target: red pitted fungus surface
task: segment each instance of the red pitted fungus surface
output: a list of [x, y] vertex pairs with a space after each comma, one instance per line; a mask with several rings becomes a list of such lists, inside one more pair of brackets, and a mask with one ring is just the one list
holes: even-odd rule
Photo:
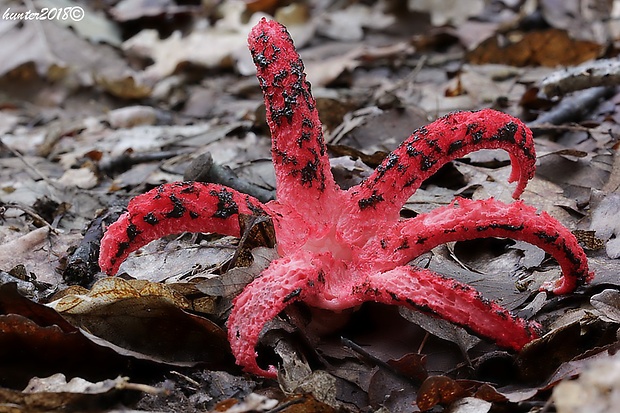
[[272, 153], [277, 185], [276, 200], [264, 204], [252, 197], [220, 185], [186, 182], [165, 184], [131, 200], [126, 213], [108, 229], [101, 243], [100, 268], [112, 276], [129, 253], [164, 235], [186, 231], [215, 233], [240, 236], [239, 214], [269, 215], [274, 223], [279, 257], [236, 297], [227, 325], [229, 342], [237, 362], [246, 372], [273, 378], [278, 373], [273, 365], [265, 369], [257, 365], [255, 349], [263, 326], [291, 303], [300, 301], [314, 307], [335, 311], [351, 308], [368, 301], [403, 306], [427, 312], [456, 324], [505, 348], [518, 350], [539, 335], [540, 325], [514, 316], [497, 304], [485, 299], [472, 287], [428, 270], [407, 265], [411, 260], [443, 243], [489, 237], [504, 237], [528, 242], [541, 248], [557, 260], [564, 275], [554, 283], [543, 287], [557, 294], [568, 293], [591, 279], [585, 254], [570, 231], [549, 215], [519, 201], [508, 204], [492, 199], [476, 201], [457, 197], [451, 204], [409, 219], [401, 219], [399, 213], [405, 202], [427, 178], [448, 162], [479, 149], [499, 148], [508, 152], [513, 163], [509, 182], [517, 182], [513, 197], [518, 198], [534, 174], [536, 157], [531, 131], [518, 119], [490, 109], [449, 114], [416, 131], [385, 159], [369, 178], [347, 190], [341, 190], [333, 178], [315, 102], [304, 73], [304, 66], [285, 27], [276, 22], [263, 19], [249, 34], [249, 44], [266, 104], [267, 119], [272, 135]]

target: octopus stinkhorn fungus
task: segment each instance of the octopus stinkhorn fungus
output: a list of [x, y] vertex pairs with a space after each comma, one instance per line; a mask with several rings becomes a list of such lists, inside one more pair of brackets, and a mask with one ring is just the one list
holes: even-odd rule
[[404, 306], [428, 312], [457, 324], [506, 348], [518, 350], [539, 335], [539, 324], [515, 317], [497, 304], [485, 299], [471, 287], [428, 270], [407, 265], [412, 259], [442, 243], [486, 237], [503, 237], [526, 241], [540, 247], [556, 259], [563, 272], [562, 277], [546, 288], [557, 294], [568, 293], [591, 279], [585, 254], [570, 231], [549, 215], [519, 201], [508, 204], [492, 199], [477, 201], [459, 198], [448, 205], [409, 219], [400, 219], [400, 208], [426, 179], [448, 162], [478, 149], [500, 148], [511, 154], [512, 170], [509, 181], [517, 181], [513, 196], [517, 199], [534, 173], [536, 156], [531, 131], [518, 119], [493, 110], [451, 113], [417, 130], [384, 160], [371, 175], [360, 184], [347, 190], [340, 189], [333, 178], [315, 102], [304, 73], [304, 66], [285, 27], [276, 22], [263, 19], [250, 31], [249, 44], [266, 104], [267, 119], [272, 135], [272, 154], [277, 183], [276, 200], [263, 204], [254, 198], [224, 186], [191, 182], [165, 184], [131, 200], [126, 213], [107, 230], [101, 244], [99, 267], [108, 274], [114, 274], [129, 253], [164, 235], [186, 231], [215, 233], [240, 236], [239, 214], [266, 214], [274, 221], [279, 257], [236, 297], [227, 325], [230, 344], [237, 363], [248, 372], [268, 377], [276, 377], [275, 366], [264, 369], [257, 364], [256, 346], [263, 326], [291, 303], [299, 301], [315, 307], [336, 311], [353, 307], [368, 301]]

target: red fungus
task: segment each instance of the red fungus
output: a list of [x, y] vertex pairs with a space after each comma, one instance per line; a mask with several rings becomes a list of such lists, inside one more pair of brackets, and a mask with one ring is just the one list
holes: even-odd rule
[[210, 232], [239, 236], [238, 214], [267, 214], [274, 222], [280, 258], [276, 260], [236, 298], [228, 322], [229, 341], [237, 361], [247, 372], [275, 378], [275, 366], [265, 370], [257, 365], [255, 348], [263, 325], [291, 303], [299, 301], [315, 307], [337, 311], [371, 301], [404, 306], [428, 312], [457, 324], [504, 347], [517, 350], [538, 336], [539, 325], [513, 316], [502, 307], [481, 297], [473, 288], [430, 271], [407, 265], [412, 259], [442, 243], [485, 237], [504, 237], [526, 241], [542, 248], [559, 262], [564, 274], [550, 289], [557, 294], [568, 293], [591, 279], [586, 257], [573, 235], [555, 219], [519, 201], [509, 204], [492, 199], [477, 201], [458, 198], [452, 204], [411, 219], [400, 220], [399, 211], [404, 203], [428, 177], [449, 161], [481, 148], [502, 148], [510, 154], [513, 168], [509, 181], [517, 181], [514, 197], [518, 197], [534, 174], [535, 154], [531, 131], [516, 118], [491, 110], [450, 114], [417, 131], [392, 152], [367, 180], [345, 191], [337, 186], [332, 175], [314, 99], [304, 73], [303, 64], [286, 29], [276, 22], [263, 20], [250, 32], [249, 43], [266, 103], [268, 123], [272, 133], [272, 151], [277, 183], [277, 199], [263, 205], [256, 199], [219, 185], [190, 182], [166, 184], [133, 199], [124, 215], [108, 229], [101, 243], [100, 265], [103, 271], [113, 275], [130, 252], [163, 235], [185, 231]]

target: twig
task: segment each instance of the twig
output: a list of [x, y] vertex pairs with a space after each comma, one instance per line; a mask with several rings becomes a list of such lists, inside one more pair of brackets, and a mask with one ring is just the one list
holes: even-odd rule
[[575, 93], [572, 97], [563, 99], [552, 111], [542, 114], [539, 118], [527, 125], [535, 132], [539, 131], [538, 125], [551, 124], [557, 125], [565, 123], [577, 122], [584, 118], [590, 111], [594, 107], [602, 100], [611, 96], [615, 93], [615, 87], [598, 87]]
[[52, 187], [54, 188], [56, 187], [53, 182], [34, 165], [25, 157], [18, 151], [10, 147], [10, 146], [3, 142], [0, 137], [0, 145], [6, 147], [14, 156], [18, 158], [30, 169], [44, 181]]
[[272, 409], [267, 412], [268, 413], [277, 413], [283, 411], [291, 406], [298, 404], [305, 403], [304, 396], [295, 399], [289, 400], [284, 402]]
[[55, 234], [59, 234], [59, 230], [49, 223], [41, 216], [37, 213], [31, 208], [17, 203], [5, 203], [3, 206], [6, 208], [12, 208], [20, 210], [34, 219], [41, 224], [47, 227], [51, 232]]
[[193, 151], [189, 149], [182, 149], [178, 150], [164, 151], [141, 153], [133, 153], [125, 152], [113, 158], [106, 162], [102, 162], [99, 169], [109, 175], [111, 174], [124, 172], [131, 168], [133, 165], [157, 161], [166, 160], [181, 155], [192, 153]]
[[541, 82], [541, 86], [543, 93], [549, 97], [559, 96], [576, 91], [601, 86], [616, 86], [620, 85], [620, 60], [605, 59], [585, 63], [581, 65], [555, 72], [545, 78]]
[[373, 363], [378, 366], [383, 368], [395, 374], [399, 374], [394, 370], [394, 368], [387, 363], [366, 351], [364, 348], [351, 340], [341, 336], [340, 340], [343, 345], [349, 348], [360, 355], [365, 359]]
[[219, 184], [224, 185], [246, 194], [253, 196], [262, 202], [266, 202], [275, 198], [274, 191], [270, 191], [239, 178], [229, 167], [217, 164], [213, 161], [211, 154], [207, 152], [194, 159], [185, 172], [184, 176], [184, 180]]

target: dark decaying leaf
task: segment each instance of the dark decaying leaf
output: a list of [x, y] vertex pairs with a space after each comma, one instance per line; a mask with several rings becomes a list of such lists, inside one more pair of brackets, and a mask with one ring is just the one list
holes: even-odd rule
[[195, 181], [209, 183], [214, 183], [224, 185], [246, 194], [253, 196], [263, 202], [267, 202], [275, 198], [275, 191], [271, 191], [252, 183], [239, 178], [235, 172], [227, 166], [218, 164], [214, 162], [211, 153], [207, 152], [196, 157], [190, 164], [184, 172], [183, 179], [187, 181]]
[[[33, 302], [18, 293], [15, 284], [6, 284], [0, 287], [0, 341], [0, 363], [1, 367], [0, 385], [12, 388], [23, 388], [30, 379], [35, 376], [42, 377], [61, 372], [70, 377], [80, 376], [92, 380], [99, 380], [130, 372], [131, 359], [120, 356], [110, 349], [99, 346], [89, 340], [51, 308]], [[143, 368], [144, 363], [136, 363]]]
[[229, 263], [227, 263], [226, 268], [243, 267], [248, 267], [253, 263], [252, 250], [259, 247], [273, 248], [276, 244], [275, 232], [272, 221], [268, 216], [256, 215], [249, 215], [241, 214], [239, 217], [239, 223], [241, 232], [241, 236], [238, 247]]
[[595, 319], [589, 321], [577, 322], [553, 330], [543, 337], [527, 345], [517, 357], [520, 378], [530, 381], [542, 381], [563, 365], [593, 348], [602, 348], [610, 345], [617, 340], [616, 330], [614, 326]]
[[396, 372], [417, 382], [421, 382], [428, 377], [425, 360], [426, 356], [421, 354], [413, 353], [409, 353], [398, 359], [388, 360], [387, 364], [394, 368]]
[[[164, 395], [148, 393], [136, 405], [137, 409], [148, 411], [158, 411], [167, 410], [183, 412], [192, 412], [219, 411], [218, 407], [225, 405], [229, 406], [238, 403], [256, 390], [258, 384], [250, 378], [221, 371], [201, 370], [192, 369], [187, 371], [172, 371], [161, 381], [153, 386], [160, 388], [165, 388], [169, 391]], [[169, 402], [167, 409], [161, 407]]]
[[406, 405], [409, 410], [415, 405], [418, 388], [418, 386], [411, 381], [381, 369], [377, 369], [371, 377], [367, 389], [369, 404], [374, 409], [379, 409], [383, 406], [391, 411], [397, 411], [401, 409]]
[[404, 308], [399, 308], [399, 313], [407, 320], [421, 327], [435, 336], [454, 343], [458, 345], [463, 351], [467, 351], [480, 342], [479, 338], [470, 334], [464, 329], [460, 327], [441, 319], [419, 311]]
[[438, 404], [446, 405], [455, 401], [463, 397], [466, 393], [465, 389], [453, 379], [446, 376], [431, 376], [424, 381], [419, 389], [416, 402], [419, 409], [423, 411], [428, 410]]

